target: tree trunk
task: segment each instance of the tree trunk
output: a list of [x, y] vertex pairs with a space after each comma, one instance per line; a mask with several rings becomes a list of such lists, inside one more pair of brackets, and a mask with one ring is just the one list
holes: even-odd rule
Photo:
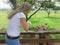
[[50, 9], [47, 13], [48, 13], [48, 19], [50, 14]]
[[17, 0], [10, 0], [10, 1], [12, 4], [14, 8], [13, 9], [13, 10], [17, 8]]

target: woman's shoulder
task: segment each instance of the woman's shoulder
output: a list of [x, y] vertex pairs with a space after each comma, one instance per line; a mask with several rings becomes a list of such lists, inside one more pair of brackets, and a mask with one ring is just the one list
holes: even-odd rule
[[26, 18], [25, 14], [22, 12], [18, 12], [18, 17], [21, 18]]
[[26, 15], [22, 12], [18, 12], [19, 14], [24, 15]]

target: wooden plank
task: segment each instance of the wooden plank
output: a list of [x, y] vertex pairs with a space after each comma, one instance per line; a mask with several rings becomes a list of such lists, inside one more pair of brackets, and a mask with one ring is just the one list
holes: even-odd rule
[[[54, 43], [60, 43], [60, 39], [20, 39], [21, 43], [41, 43], [39, 42], [46, 43], [51, 43], [49, 42]], [[0, 39], [0, 43], [5, 43], [5, 40]]]
[[45, 43], [49, 42], [60, 43], [60, 39], [21, 39], [21, 43], [41, 43], [39, 42]]
[[[28, 32], [21, 32], [21, 34], [60, 34], [60, 31], [41, 31], [33, 32], [35, 31], [32, 31]], [[6, 34], [6, 32], [4, 31], [0, 31], [0, 34]]]

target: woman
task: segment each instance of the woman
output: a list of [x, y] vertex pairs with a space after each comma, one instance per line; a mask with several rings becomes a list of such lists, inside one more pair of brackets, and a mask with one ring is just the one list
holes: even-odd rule
[[7, 45], [21, 45], [19, 39], [20, 34], [20, 30], [19, 30], [21, 25], [22, 25], [25, 31], [28, 32], [29, 30], [29, 25], [26, 21], [26, 16], [31, 9], [31, 5], [27, 2], [24, 2], [22, 6], [13, 11], [9, 13], [8, 20], [9, 18], [8, 28], [6, 37], [6, 41]]

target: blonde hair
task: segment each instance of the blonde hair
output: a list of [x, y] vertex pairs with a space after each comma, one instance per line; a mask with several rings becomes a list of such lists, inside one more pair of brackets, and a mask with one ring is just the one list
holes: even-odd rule
[[24, 2], [22, 6], [21, 6], [15, 10], [11, 11], [8, 16], [8, 19], [11, 19], [17, 12], [21, 12], [25, 13], [26, 11], [30, 11], [31, 9], [31, 4], [27, 3], [29, 2]]

